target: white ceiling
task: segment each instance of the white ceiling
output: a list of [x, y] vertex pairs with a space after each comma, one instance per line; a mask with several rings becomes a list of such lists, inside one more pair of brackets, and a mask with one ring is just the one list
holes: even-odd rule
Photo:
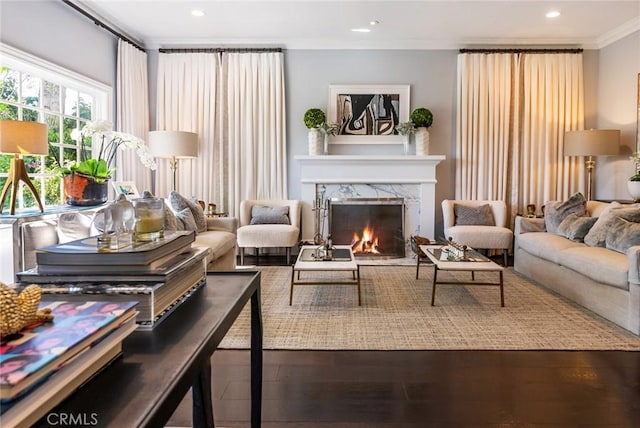
[[[482, 45], [556, 45], [600, 48], [640, 29], [640, 0], [610, 0], [588, 1], [563, 0], [551, 1], [503, 0], [499, 1], [417, 0], [410, 1], [390, 0], [286, 0], [282, 1], [254, 0], [75, 0], [81, 6], [149, 48], [179, 46], [276, 46], [291, 49], [450, 49]], [[552, 9], [558, 10], [562, 14], [556, 19], [545, 18], [545, 13]], [[206, 15], [198, 19], [190, 14], [193, 9], [201, 9]], [[351, 28], [371, 28], [371, 33], [354, 33]], [[379, 20], [379, 25], [369, 26], [371, 20]]]

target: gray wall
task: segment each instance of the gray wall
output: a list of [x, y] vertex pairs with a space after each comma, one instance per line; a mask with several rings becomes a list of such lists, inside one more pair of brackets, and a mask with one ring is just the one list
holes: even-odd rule
[[0, 5], [0, 41], [6, 44], [63, 67], [91, 78], [112, 87], [114, 91], [113, 97], [115, 106], [117, 39], [107, 31], [97, 26], [93, 22], [60, 1], [27, 1], [1, 0]]
[[602, 129], [621, 129], [621, 156], [613, 157], [598, 157], [595, 172], [595, 197], [603, 199], [631, 199], [626, 187], [627, 180], [634, 172], [633, 163], [628, 160], [629, 153], [637, 150], [637, 146], [640, 142], [636, 140], [638, 113], [638, 76], [640, 72], [640, 30], [604, 48], [599, 51], [597, 93], [597, 123], [593, 126]]
[[[285, 55], [287, 102], [287, 125], [289, 185], [289, 197], [300, 198], [300, 166], [293, 156], [308, 154], [307, 130], [303, 122], [305, 110], [315, 107], [327, 112], [328, 88], [331, 84], [410, 84], [410, 109], [421, 107], [429, 108], [435, 117], [430, 132], [430, 154], [444, 154], [448, 159], [437, 166], [437, 178], [436, 197], [438, 202], [453, 195], [455, 132], [455, 119], [456, 51], [448, 50], [288, 50]], [[330, 145], [330, 154], [403, 154], [401, 145]], [[436, 223], [441, 224], [441, 210], [436, 208], [437, 218]]]

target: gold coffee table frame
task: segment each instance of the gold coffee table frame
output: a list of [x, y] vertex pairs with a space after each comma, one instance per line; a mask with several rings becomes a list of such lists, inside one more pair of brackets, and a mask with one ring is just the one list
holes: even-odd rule
[[[357, 287], [358, 305], [361, 306], [361, 294], [359, 266], [356, 262], [352, 251], [350, 245], [337, 245], [333, 248], [340, 249], [349, 249], [350, 260], [317, 260], [309, 261], [303, 260], [303, 255], [306, 250], [314, 250], [319, 246], [303, 246], [298, 255], [296, 262], [292, 267], [292, 271], [290, 289], [290, 299], [289, 304], [292, 305], [294, 286], [307, 285], [354, 285]], [[300, 281], [300, 272], [336, 272], [334, 271], [351, 272], [352, 279], [341, 281]]]
[[[420, 248], [434, 264], [434, 273], [432, 285], [432, 291], [431, 306], [435, 306], [435, 296], [437, 284], [452, 285], [487, 286], [498, 286], [500, 289], [500, 297], [501, 307], [504, 307], [504, 298], [503, 275], [504, 268], [487, 258], [486, 261], [460, 261], [442, 260], [436, 257], [431, 250], [443, 248], [441, 245], [419, 245]], [[471, 271], [471, 281], [438, 281], [438, 271]], [[475, 271], [490, 272], [499, 272], [499, 282], [493, 282], [475, 281]]]

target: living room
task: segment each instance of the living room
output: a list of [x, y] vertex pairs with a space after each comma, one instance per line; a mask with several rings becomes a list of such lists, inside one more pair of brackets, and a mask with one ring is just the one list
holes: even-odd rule
[[[632, 426], [640, 421], [640, 411], [631, 404], [639, 399], [637, 352], [603, 348], [570, 352], [560, 345], [547, 351], [478, 351], [435, 351], [428, 348], [415, 351], [347, 351], [334, 350], [266, 351], [265, 402], [265, 426], [428, 426], [429, 412], [416, 409], [423, 405], [436, 415], [433, 423], [437, 426], [550, 424], [563, 426], [589, 423], [580, 415], [567, 416], [588, 409], [594, 425]], [[148, 58], [148, 132], [159, 128], [158, 100], [159, 48], [224, 47], [281, 48], [284, 58], [284, 131], [286, 147], [285, 164], [280, 167], [286, 182], [283, 199], [302, 200], [307, 217], [303, 219], [304, 239], [313, 238], [312, 202], [304, 188], [312, 177], [305, 176], [301, 159], [308, 156], [308, 131], [303, 122], [304, 113], [312, 107], [328, 111], [328, 96], [331, 85], [409, 85], [411, 110], [424, 106], [432, 111], [434, 119], [430, 129], [429, 155], [444, 156], [437, 166], [429, 224], [422, 224], [421, 234], [440, 240], [444, 239], [444, 222], [440, 203], [459, 194], [456, 172], [457, 82], [459, 48], [583, 48], [583, 129], [620, 129], [620, 155], [598, 157], [592, 199], [630, 201], [626, 183], [635, 170], [628, 157], [637, 150], [640, 55], [640, 6], [635, 1], [621, 1], [612, 6], [604, 2], [583, 2], [585, 8], [602, 7], [599, 21], [591, 15], [589, 25], [600, 30], [571, 39], [562, 24], [540, 22], [542, 38], [528, 40], [476, 38], [457, 45], [434, 41], [405, 40], [401, 48], [389, 41], [364, 38], [369, 34], [349, 33], [345, 39], [309, 40], [298, 33], [288, 44], [276, 42], [269, 29], [263, 38], [218, 37], [215, 41], [141, 39]], [[94, 80], [111, 89], [107, 117], [117, 124], [118, 38], [62, 1], [0, 1], [0, 39], [1, 43]], [[214, 380], [216, 418], [228, 426], [244, 426], [248, 399], [240, 388], [247, 383], [247, 350], [224, 350], [214, 355], [213, 368], [231, 373]], [[233, 217], [239, 214], [239, 200], [228, 201], [217, 188], [201, 183], [206, 171], [194, 160], [179, 160], [177, 188], [182, 195], [216, 203]], [[490, 392], [456, 397], [453, 393], [438, 403], [429, 387], [429, 376], [436, 376], [435, 370], [456, 378], [455, 371], [469, 375]], [[490, 400], [505, 400], [508, 393], [491, 388], [491, 376], [508, 376], [517, 385], [522, 381], [530, 383], [538, 370], [544, 381], [529, 388], [523, 397], [534, 401], [529, 410], [518, 404], [516, 412], [487, 404]], [[149, 190], [166, 197], [171, 190], [171, 171], [167, 160], [161, 160], [156, 172], [145, 171], [142, 180], [121, 170], [119, 180], [135, 183], [139, 191]], [[330, 144], [329, 155], [381, 156], [395, 159], [404, 156], [402, 144]], [[561, 389], [573, 397], [556, 406], [535, 398], [535, 393], [558, 395], [552, 391], [559, 374], [608, 379], [588, 384], [563, 385]], [[525, 202], [541, 207], [548, 200], [564, 200], [577, 191], [587, 192], [584, 177], [573, 188]], [[336, 15], [343, 2], [319, 2], [316, 20], [325, 22]], [[152, 20], [151, 13], [140, 20], [140, 28], [119, 26], [116, 20], [103, 19], [119, 31], [130, 36], [143, 34], [144, 20]], [[296, 386], [306, 396], [295, 410], [284, 409]], [[370, 28], [373, 34], [391, 24], [385, 18], [364, 16], [361, 25], [368, 27], [372, 18], [380, 21]], [[490, 407], [474, 424], [473, 403]], [[446, 2], [393, 2], [410, 14], [414, 3], [448, 3]], [[603, 12], [616, 6], [629, 11], [624, 18]], [[459, 417], [436, 409], [441, 406], [461, 408]], [[222, 9], [207, 11], [208, 15], [224, 14], [225, 2], [210, 2]], [[240, 2], [259, 11], [270, 2]], [[615, 410], [604, 410], [593, 403], [604, 399]], [[417, 367], [433, 363], [437, 367], [424, 374]], [[617, 390], [619, 394], [597, 394], [598, 388]], [[185, 408], [172, 423], [184, 424]], [[487, 302], [493, 312], [496, 299], [492, 293]], [[578, 388], [589, 388], [588, 397], [578, 395]], [[461, 391], [465, 379], [451, 379]], [[391, 267], [385, 275], [389, 275], [405, 268]], [[549, 418], [536, 418], [540, 412], [550, 412]], [[502, 8], [516, 7], [508, 2], [499, 2]], [[571, 2], [558, 2], [567, 12]], [[356, 366], [363, 370], [355, 375], [349, 374]], [[418, 374], [412, 386], [409, 372]], [[338, 405], [338, 397], [343, 397], [347, 405]], [[370, 382], [380, 372], [380, 383]], [[415, 144], [410, 144], [410, 155], [415, 154]], [[258, 261], [270, 265], [269, 256]], [[480, 371], [475, 379], [469, 368]], [[324, 383], [324, 374], [335, 381]], [[453, 2], [463, 9], [467, 2]], [[184, 18], [197, 27], [191, 16]], [[306, 404], [315, 409], [302, 411]], [[500, 420], [500, 411], [509, 415]], [[360, 405], [369, 410], [353, 410]], [[284, 264], [277, 256], [275, 264]], [[507, 290], [506, 308], [510, 304]]]

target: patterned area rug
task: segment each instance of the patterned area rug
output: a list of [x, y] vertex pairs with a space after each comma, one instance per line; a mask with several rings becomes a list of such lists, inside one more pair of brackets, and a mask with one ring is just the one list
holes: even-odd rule
[[[532, 283], [509, 268], [505, 272], [505, 308], [500, 307], [498, 287], [471, 287], [455, 285], [438, 285], [435, 307], [430, 306], [432, 267], [421, 268], [421, 278], [416, 280], [414, 266], [361, 266], [362, 307], [357, 305], [356, 287], [345, 285], [321, 286], [298, 286], [294, 289], [293, 306], [288, 305], [291, 267], [261, 267], [261, 290], [265, 349], [348, 350], [640, 350], [640, 338], [591, 312], [554, 293]], [[247, 306], [219, 347], [230, 349], [249, 349], [250, 315]], [[335, 272], [306, 274], [338, 281], [346, 275]], [[476, 279], [496, 281], [497, 273], [476, 273]], [[447, 273], [458, 280], [470, 277], [468, 272], [442, 273], [442, 281]]]

